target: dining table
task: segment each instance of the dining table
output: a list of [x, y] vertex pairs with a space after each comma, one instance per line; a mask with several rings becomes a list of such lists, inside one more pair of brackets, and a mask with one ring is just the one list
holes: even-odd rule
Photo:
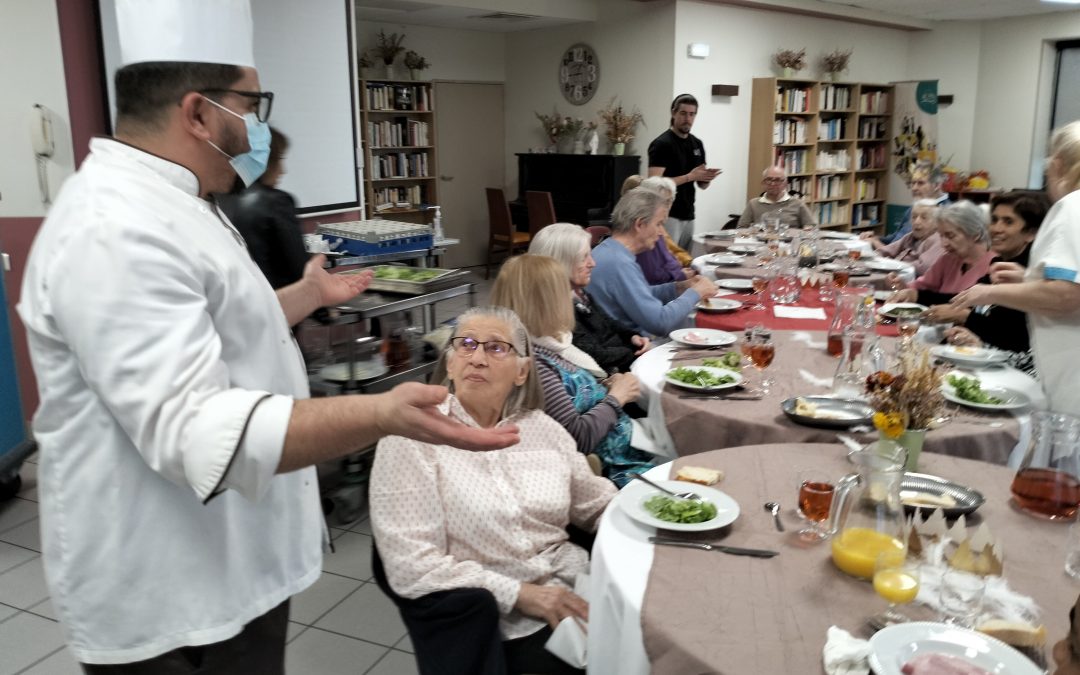
[[[864, 640], [871, 634], [866, 619], [886, 607], [869, 582], [846, 575], [832, 564], [829, 541], [808, 543], [796, 533], [803, 523], [795, 509], [798, 471], [809, 468], [824, 472], [835, 480], [855, 471], [842, 444], [780, 443], [731, 447], [679, 458], [651, 469], [646, 476], [661, 481], [687, 465], [722, 470], [725, 478], [716, 487], [738, 503], [739, 513], [733, 523], [718, 529], [692, 533], [674, 533], [648, 526], [629, 516], [626, 509], [636, 507], [632, 500], [617, 500], [603, 513], [592, 551], [589, 594], [588, 672], [600, 674], [778, 674], [823, 672], [822, 651], [829, 626], [837, 626]], [[1035, 600], [1050, 644], [1064, 637], [1069, 627], [1068, 613], [1080, 590], [1080, 583], [1063, 572], [1068, 523], [1034, 518], [1010, 503], [1011, 469], [981, 461], [939, 454], [924, 455], [920, 470], [978, 490], [986, 500], [966, 521], [968, 535], [985, 523], [1003, 545], [1003, 575], [1010, 589]], [[653, 545], [648, 537], [663, 534], [695, 541], [778, 551], [779, 555], [768, 559], [731, 555], [690, 548]], [[902, 609], [912, 620], [937, 620], [935, 611], [915, 603]], [[768, 501], [778, 501], [785, 532], [776, 531], [772, 515], [761, 506]]]
[[[725, 250], [732, 243], [735, 238], [744, 238], [752, 234], [752, 230], [745, 228], [732, 229], [697, 233], [693, 235], [693, 241], [701, 246], [705, 252], [712, 253]], [[832, 243], [846, 250], [856, 250], [862, 254], [869, 255], [873, 253], [873, 247], [869, 241], [861, 239], [856, 235], [839, 231], [819, 230], [817, 236], [819, 241]], [[793, 236], [807, 236], [812, 234], [807, 230], [790, 229], [786, 231], [789, 236], [784, 238], [789, 239]]]
[[[914, 281], [914, 267], [907, 263], [893, 262], [886, 263], [882, 259], [852, 263], [846, 259], [817, 265], [816, 270], [822, 272], [835, 272], [837, 268], [848, 269], [850, 276], [850, 285], [871, 287], [874, 291], [891, 290], [891, 284], [886, 271], [872, 269], [874, 265], [889, 264], [904, 282]], [[698, 256], [691, 263], [691, 267], [707, 278], [719, 281], [726, 279], [752, 279], [766, 272], [765, 266], [761, 265], [757, 257], [751, 254], [741, 255], [732, 255], [720, 253]], [[717, 261], [730, 261], [722, 264]]]
[[[741, 372], [748, 386], [731, 397], [732, 390], [701, 392], [672, 384], [664, 376], [673, 367], [701, 365], [704, 358], [718, 357], [729, 351], [738, 351], [743, 334], [741, 329], [729, 337], [738, 341], [719, 349], [691, 348], [674, 341], [651, 349], [636, 360], [631, 370], [640, 380], [649, 434], [662, 455], [671, 457], [691, 455], [712, 449], [754, 443], [821, 442], [834, 440], [839, 430], [808, 426], [789, 419], [780, 406], [785, 399], [802, 396], [828, 396], [833, 394], [833, 379], [839, 359], [826, 353], [825, 333], [812, 330], [775, 330], [771, 333], [776, 352], [771, 366], [759, 373], [744, 360]], [[927, 432], [922, 452], [960, 456], [1016, 467], [1031, 438], [1030, 414], [1027, 409], [989, 412], [947, 404], [938, 426]], [[1036, 408], [1046, 402], [1038, 381], [1017, 369], [1005, 366], [976, 371], [984, 386], [1003, 387], [1025, 394]], [[876, 440], [877, 432], [868, 428], [846, 432], [855, 443], [866, 444]], [[763, 375], [774, 381], [760, 400], [743, 395], [757, 389]], [[881, 335], [879, 344], [888, 353], [895, 353], [899, 340]]]

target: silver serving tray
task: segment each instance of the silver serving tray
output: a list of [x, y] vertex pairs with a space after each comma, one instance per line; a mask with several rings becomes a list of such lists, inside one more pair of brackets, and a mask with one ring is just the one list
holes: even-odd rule
[[370, 290], [417, 295], [429, 293], [462, 283], [469, 274], [469, 270], [461, 269], [437, 269], [439, 275], [422, 282], [397, 279], [385, 279], [373, 278], [369, 286]]
[[808, 426], [832, 429], [845, 429], [860, 425], [871, 425], [874, 411], [871, 406], [862, 401], [842, 399], [824, 396], [802, 396], [803, 399], [816, 405], [819, 411], [825, 412], [837, 416], [825, 418], [804, 416], [795, 413], [796, 401], [795, 397], [784, 400], [781, 404], [782, 411], [796, 423]]
[[941, 508], [946, 518], [954, 518], [972, 513], [984, 503], [985, 499], [980, 492], [972, 488], [958, 484], [937, 476], [919, 473], [906, 472], [901, 482], [901, 491], [914, 491], [937, 495], [948, 495], [956, 501], [956, 506], [948, 508], [904, 504], [905, 511], [909, 513], [917, 511], [923, 511], [928, 515], [931, 511]]

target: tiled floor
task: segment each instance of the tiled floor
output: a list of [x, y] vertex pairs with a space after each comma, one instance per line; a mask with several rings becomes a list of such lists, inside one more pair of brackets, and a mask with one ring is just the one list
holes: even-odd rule
[[[336, 551], [325, 555], [323, 576], [310, 588], [293, 599], [286, 659], [287, 672], [305, 675], [369, 674], [374, 675], [408, 675], [417, 672], [410, 644], [397, 610], [372, 581], [370, 562], [372, 539], [369, 520], [365, 516], [345, 528], [330, 528]], [[23, 487], [18, 497], [0, 504], [0, 675], [74, 675], [82, 672], [67, 649], [48, 596], [43, 573], [38, 514], [35, 458], [31, 458], [22, 468]], [[468, 306], [467, 298], [457, 298], [437, 305], [437, 320], [442, 322], [463, 312]], [[492, 281], [483, 281], [483, 268], [477, 268], [478, 287], [475, 304], [486, 304]]]

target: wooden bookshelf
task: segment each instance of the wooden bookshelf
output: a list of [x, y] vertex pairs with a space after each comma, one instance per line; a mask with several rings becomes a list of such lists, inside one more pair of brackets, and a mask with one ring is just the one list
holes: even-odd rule
[[[437, 154], [434, 89], [430, 82], [375, 79], [361, 79], [360, 84], [360, 111], [364, 166], [365, 214], [367, 218], [378, 216], [409, 222], [430, 223], [434, 214], [426, 207], [438, 205]], [[385, 207], [385, 203], [394, 203], [392, 207]]]
[[768, 77], [753, 79], [747, 200], [761, 195], [760, 177], [765, 169], [774, 164], [785, 165], [793, 190], [804, 193], [803, 199], [824, 228], [848, 230], [884, 229], [893, 93], [892, 85]]

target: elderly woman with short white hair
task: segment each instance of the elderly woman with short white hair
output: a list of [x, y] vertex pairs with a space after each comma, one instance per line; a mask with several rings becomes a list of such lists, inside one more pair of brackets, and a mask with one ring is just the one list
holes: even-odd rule
[[[588, 553], [568, 540], [567, 525], [594, 532], [602, 512], [616, 492], [611, 482], [594, 474], [568, 431], [542, 411], [543, 401], [530, 340], [523, 324], [510, 309], [490, 307], [469, 310], [461, 317], [443, 358], [450, 395], [439, 411], [472, 427], [491, 428], [506, 424], [518, 425], [521, 441], [516, 445], [492, 452], [472, 452], [392, 435], [379, 442], [371, 478], [370, 505], [375, 542], [391, 588], [398, 596], [422, 672], [491, 672], [580, 673], [543, 650], [552, 629], [567, 616], [587, 620], [588, 603], [572, 592], [576, 576], [588, 569]], [[462, 616], [446, 616], [446, 591], [476, 591], [483, 606], [492, 607], [490, 623], [476, 617], [485, 613], [471, 604], [462, 608]], [[490, 670], [492, 653], [505, 661], [506, 670]]]
[[575, 319], [571, 343], [594, 360], [595, 364], [585, 364], [595, 376], [603, 379], [609, 374], [629, 371], [634, 360], [651, 347], [649, 338], [622, 327], [594, 302], [586, 290], [595, 264], [591, 256], [590, 237], [580, 226], [569, 223], [556, 223], [542, 229], [530, 243], [529, 253], [553, 258], [566, 268], [572, 288]]

